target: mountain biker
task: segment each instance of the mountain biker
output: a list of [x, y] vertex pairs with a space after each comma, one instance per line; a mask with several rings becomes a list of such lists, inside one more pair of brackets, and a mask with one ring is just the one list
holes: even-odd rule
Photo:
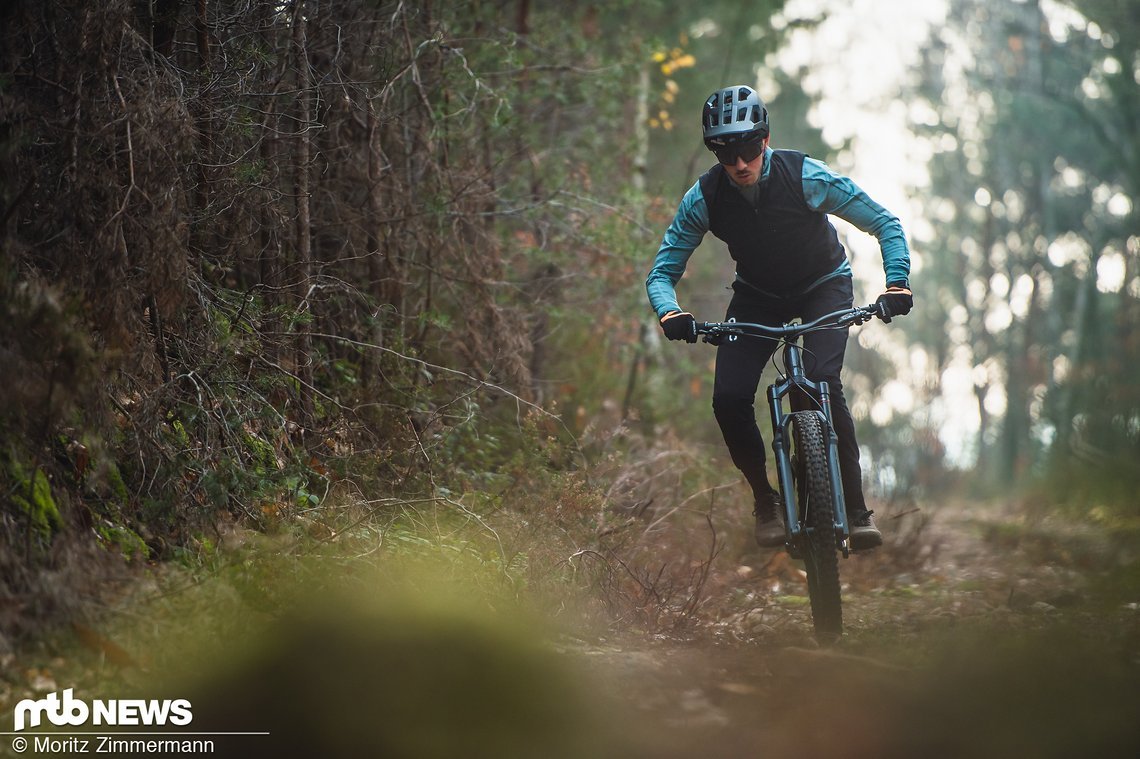
[[[913, 304], [909, 281], [909, 249], [900, 221], [850, 180], [801, 152], [771, 149], [768, 109], [752, 87], [737, 84], [716, 90], [705, 102], [702, 115], [704, 144], [719, 160], [686, 191], [660, 246], [645, 286], [666, 338], [696, 342], [696, 318], [679, 307], [675, 287], [706, 231], [725, 242], [737, 268], [726, 320], [780, 325], [800, 316], [805, 322], [853, 305], [852, 269], [827, 214], [842, 218], [879, 240], [887, 286], [876, 302], [886, 318], [909, 313]], [[717, 348], [712, 407], [732, 460], [754, 492], [755, 538], [761, 547], [781, 546], [785, 540], [782, 499], [767, 478], [765, 449], [755, 417], [754, 402], [761, 373], [777, 347], [773, 340], [751, 339], [721, 343]], [[840, 380], [848, 329], [814, 331], [803, 338], [808, 378], [829, 383], [852, 550], [881, 546], [882, 538], [864, 499], [855, 427]]]

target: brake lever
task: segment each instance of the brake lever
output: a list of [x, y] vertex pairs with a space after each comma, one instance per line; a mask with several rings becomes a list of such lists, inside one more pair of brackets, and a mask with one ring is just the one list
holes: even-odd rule
[[847, 315], [839, 318], [837, 321], [837, 326], [843, 327], [863, 325], [873, 317], [859, 309], [855, 309]]
[[724, 327], [719, 327], [708, 332], [704, 333], [702, 338], [704, 342], [715, 346], [719, 346], [725, 342], [731, 342], [737, 340], [742, 333], [739, 331]]

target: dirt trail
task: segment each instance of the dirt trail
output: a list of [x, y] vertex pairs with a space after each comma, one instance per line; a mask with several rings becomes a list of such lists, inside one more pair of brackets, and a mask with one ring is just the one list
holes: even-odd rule
[[[1140, 590], [1137, 532], [1028, 520], [1015, 512], [966, 504], [934, 512], [884, 513], [885, 548], [843, 562], [846, 635], [832, 647], [814, 642], [802, 572], [776, 551], [718, 556], [683, 627], [566, 634], [549, 651], [547, 626], [534, 627], [475, 594], [461, 601], [456, 587], [437, 597], [428, 576], [392, 576], [401, 592], [373, 592], [369, 573], [361, 571], [360, 590], [316, 604], [265, 604], [298, 566], [265, 558], [235, 567], [193, 593], [170, 595], [167, 628], [156, 617], [119, 641], [131, 651], [155, 653], [146, 670], [127, 666], [112, 684], [103, 680], [112, 661], [101, 651], [98, 664], [60, 661], [83, 673], [31, 668], [14, 656], [0, 657], [0, 706], [73, 684], [90, 697], [119, 698], [132, 683], [153, 699], [171, 657], [196, 661], [217, 642], [242, 641], [244, 651], [209, 660], [178, 694], [194, 703], [195, 724], [214, 730], [264, 729], [271, 735], [250, 748], [242, 741], [220, 742], [214, 756], [574, 757], [597, 759], [671, 759], [683, 757], [906, 757], [1136, 757], [1140, 751]], [[176, 637], [149, 652], [151, 626]], [[200, 632], [188, 628], [192, 609], [203, 613]], [[345, 584], [341, 574], [333, 574], [329, 588]], [[260, 613], [266, 627], [247, 623]]]
[[659, 757], [834, 756], [1135, 756], [1140, 748], [1140, 728], [1133, 723], [1140, 701], [1136, 680], [1140, 658], [1140, 610], [1104, 593], [1104, 578], [1133, 558], [1137, 546], [1092, 528], [1073, 529], [1060, 523], [1029, 523], [1015, 514], [969, 505], [941, 512], [920, 531], [925, 547], [902, 563], [890, 559], [891, 532], [882, 553], [844, 561], [846, 636], [836, 645], [822, 649], [814, 641], [793, 566], [763, 556], [735, 572], [739, 586], [769, 591], [753, 593], [753, 606], [702, 621], [691, 640], [629, 638], [577, 648], [606, 698], [615, 700], [631, 756]]

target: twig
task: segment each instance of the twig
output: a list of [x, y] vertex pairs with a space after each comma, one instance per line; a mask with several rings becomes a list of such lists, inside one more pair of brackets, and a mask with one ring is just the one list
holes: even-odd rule
[[[695, 612], [700, 603], [702, 594], [714, 561], [724, 546], [718, 544], [716, 531], [711, 517], [712, 503], [710, 503], [710, 512], [705, 514], [706, 521], [709, 527], [712, 536], [707, 559], [700, 565], [698, 579], [689, 599], [682, 609], [682, 619]], [[715, 502], [715, 490], [712, 498]]]
[[491, 533], [497, 543], [504, 574], [509, 574], [506, 553], [498, 533], [492, 528], [477, 514], [467, 508], [457, 501], [446, 498], [440, 498], [439, 500], [449, 505], [453, 506], [477, 522], [489, 532]]
[[[557, 421], [564, 431], [574, 440], [577, 448], [577, 439], [565, 424], [560, 416], [554, 414], [537, 404], [527, 400], [499, 385], [476, 377], [464, 371], [432, 363], [400, 352], [390, 348], [342, 336], [315, 332], [307, 333], [309, 337], [338, 341], [355, 347], [375, 350], [418, 365], [424, 368], [446, 373], [472, 382], [479, 388], [485, 388], [497, 391], [511, 398], [519, 405], [528, 407], [549, 418]], [[290, 336], [303, 333], [268, 333], [264, 335]]]
[[319, 544], [328, 543], [338, 539], [351, 530], [357, 527], [369, 519], [381, 508], [387, 506], [397, 506], [401, 507], [427, 503], [437, 503], [444, 499], [437, 497], [419, 499], [405, 500], [395, 498], [384, 498], [371, 501], [364, 501], [370, 508], [363, 516], [344, 527], [337, 530], [333, 530], [329, 536], [315, 541]]
[[714, 493], [718, 490], [735, 487], [736, 483], [732, 482], [713, 486], [697, 492], [693, 494], [679, 503], [671, 509], [658, 517], [646, 527], [645, 532], [649, 532], [655, 527], [678, 511], [684, 508], [687, 503], [707, 493]]

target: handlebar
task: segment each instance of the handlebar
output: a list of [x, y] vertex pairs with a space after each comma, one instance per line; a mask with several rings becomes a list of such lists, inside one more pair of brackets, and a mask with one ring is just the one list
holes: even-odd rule
[[833, 311], [805, 324], [786, 324], [778, 326], [741, 322], [701, 322], [696, 324], [696, 334], [704, 336], [705, 342], [714, 343], [727, 336], [743, 336], [747, 335], [780, 339], [794, 338], [810, 332], [825, 329], [843, 328], [854, 325], [860, 325], [876, 317], [881, 319], [885, 316], [877, 304]]

